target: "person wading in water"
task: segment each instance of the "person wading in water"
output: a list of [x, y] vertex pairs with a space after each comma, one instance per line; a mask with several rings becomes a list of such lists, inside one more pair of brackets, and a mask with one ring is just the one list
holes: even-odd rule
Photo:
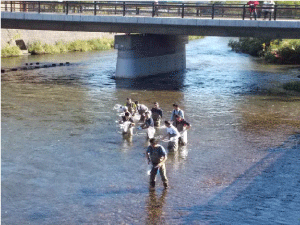
[[136, 109], [136, 110], [140, 115], [140, 122], [145, 122], [145, 113], [148, 112], [148, 107], [143, 104], [141, 104], [137, 101], [135, 101]]
[[136, 106], [134, 102], [131, 102], [133, 101], [129, 98], [127, 98], [127, 102], [126, 102], [125, 106], [127, 106], [128, 110], [131, 114], [132, 115], [134, 115], [136, 108]]
[[178, 149], [178, 140], [180, 136], [180, 134], [176, 128], [176, 127], [173, 126], [169, 121], [165, 121], [165, 123], [167, 134], [162, 138], [163, 140], [168, 137], [168, 150], [171, 151], [177, 151]]
[[119, 124], [122, 124], [122, 134], [125, 135], [133, 135], [133, 126], [135, 125], [133, 120], [129, 112], [125, 112], [125, 115], [121, 117], [120, 121], [119, 119]]
[[150, 116], [150, 112], [146, 112], [145, 115], [145, 120], [144, 124], [141, 125], [142, 130], [143, 129], [147, 129], [147, 139], [149, 139], [153, 138], [155, 133], [154, 122], [152, 118]]
[[174, 103], [173, 106], [174, 109], [173, 109], [171, 117], [171, 123], [172, 121], [174, 126], [175, 124], [175, 115], [179, 115], [180, 116], [184, 119], [184, 111], [181, 109], [180, 109], [178, 105]]
[[163, 146], [159, 145], [157, 139], [153, 138], [151, 138], [149, 147], [147, 148], [146, 155], [148, 160], [148, 164], [152, 163], [152, 168], [150, 174], [150, 188], [154, 188], [155, 186], [155, 180], [158, 169], [159, 170], [162, 181], [165, 188], [168, 188], [168, 180], [166, 174], [166, 170], [165, 163], [167, 159], [167, 154]]
[[179, 144], [183, 145], [183, 146], [187, 144], [187, 130], [190, 129], [191, 125], [180, 116], [176, 114], [175, 119], [176, 117], [175, 126], [180, 134], [179, 140]]
[[161, 108], [159, 108], [159, 105], [157, 101], [156, 103], [155, 101], [154, 106], [151, 110], [152, 114], [152, 117], [154, 121], [154, 125], [155, 127], [159, 127], [160, 125], [161, 119], [163, 116], [163, 112]]

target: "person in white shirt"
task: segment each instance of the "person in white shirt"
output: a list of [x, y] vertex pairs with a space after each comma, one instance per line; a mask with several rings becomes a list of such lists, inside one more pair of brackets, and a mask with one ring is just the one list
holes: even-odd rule
[[136, 110], [141, 117], [140, 116], [140, 121], [143, 122], [145, 122], [145, 113], [149, 111], [147, 106], [143, 105], [144, 104], [140, 104], [138, 103], [140, 102], [136, 101], [135, 100]]
[[165, 121], [165, 125], [167, 128], [167, 133], [163, 138], [164, 140], [167, 136], [169, 138], [168, 147], [169, 151], [176, 151], [178, 148], [178, 140], [180, 136], [180, 134], [176, 128], [168, 121]]
[[271, 20], [272, 14], [274, 12], [274, 8], [275, 4], [274, 1], [264, 1], [263, 3], [263, 7], [262, 11], [264, 14], [264, 20], [266, 20], [269, 13], [269, 20]]

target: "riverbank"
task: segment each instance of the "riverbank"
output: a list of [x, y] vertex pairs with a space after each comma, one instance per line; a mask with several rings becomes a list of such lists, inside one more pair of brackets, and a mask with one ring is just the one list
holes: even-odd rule
[[[104, 38], [100, 39], [78, 40], [70, 42], [57, 41], [54, 45], [45, 43], [40, 42], [42, 41], [37, 41], [32, 43], [28, 45], [28, 53], [33, 54], [31, 55], [48, 54], [57, 54], [75, 51], [93, 51], [108, 50], [113, 48], [114, 40], [112, 39], [111, 39]], [[6, 57], [19, 56], [23, 54], [21, 50], [16, 46], [11, 46], [9, 45], [7, 46], [1, 50], [1, 57]]]
[[248, 54], [256, 57], [260, 57], [264, 59], [267, 63], [280, 64], [284, 64], [288, 65], [289, 64], [300, 65], [300, 40], [296, 39], [278, 39], [274, 40], [263, 38], [250, 38], [241, 38], [237, 41], [230, 40], [228, 44], [232, 49], [234, 51]]
[[108, 49], [107, 43], [103, 43], [98, 40], [112, 40], [108, 42], [112, 45], [115, 33], [90, 32], [56, 31], [27, 30], [17, 29], [1, 29], [1, 57], [5, 57], [18, 56], [28, 54], [28, 50], [29, 46], [33, 47], [34, 54], [39, 54], [41, 51], [41, 54], [47, 53], [54, 54], [61, 52], [73, 51], [78, 51], [88, 49]]

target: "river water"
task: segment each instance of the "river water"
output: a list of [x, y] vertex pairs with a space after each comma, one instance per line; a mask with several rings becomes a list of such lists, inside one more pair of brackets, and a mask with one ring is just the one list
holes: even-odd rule
[[[187, 70], [181, 73], [165, 75], [161, 78], [125, 81], [113, 79], [117, 54], [115, 50], [100, 52], [72, 53], [56, 55], [32, 56], [2, 60], [2, 67], [18, 66], [28, 62], [70, 62], [69, 66], [56, 67], [2, 74], [2, 176], [2, 224], [9, 224], [226, 224], [230, 219], [230, 212], [225, 220], [218, 223], [213, 215], [217, 213], [216, 208], [208, 210], [210, 205], [221, 206], [228, 205], [248, 187], [256, 176], [277, 160], [278, 154], [269, 152], [287, 141], [289, 137], [300, 129], [300, 96], [286, 96], [279, 87], [282, 83], [292, 80], [299, 80], [300, 67], [290, 66], [267, 65], [260, 61], [249, 56], [232, 52], [228, 46], [228, 38], [209, 37], [192, 41], [187, 46]], [[144, 132], [135, 129], [132, 140], [123, 139], [116, 123], [118, 117], [117, 112], [113, 109], [115, 104], [124, 104], [128, 96], [152, 108], [153, 101], [158, 101], [164, 112], [164, 118], [169, 119], [174, 101], [185, 111], [186, 120], [192, 124], [188, 136], [189, 144], [174, 153], [169, 153], [166, 165], [170, 188], [165, 192], [158, 176], [156, 192], [149, 192], [147, 171], [148, 167], [144, 154], [147, 144]], [[271, 213], [265, 216], [272, 225], [278, 222], [279, 218]], [[252, 218], [244, 210], [240, 217]], [[158, 136], [166, 131], [162, 128], [157, 130]], [[244, 224], [262, 224], [260, 220]], [[165, 148], [168, 143], [160, 142]]]

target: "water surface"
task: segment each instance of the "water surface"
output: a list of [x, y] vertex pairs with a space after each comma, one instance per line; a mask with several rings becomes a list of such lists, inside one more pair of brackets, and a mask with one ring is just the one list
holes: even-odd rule
[[[249, 56], [232, 52], [228, 46], [228, 38], [211, 37], [189, 42], [187, 46], [187, 70], [179, 73], [139, 80], [114, 80], [114, 76], [117, 54], [115, 50], [100, 52], [72, 53], [57, 55], [32, 56], [10, 59], [2, 59], [2, 67], [18, 66], [28, 62], [70, 62], [69, 66], [51, 68], [2, 74], [2, 224], [209, 224], [218, 221], [204, 217], [216, 213], [216, 208], [206, 209], [212, 202], [216, 206], [228, 205], [248, 187], [258, 175], [278, 159], [279, 155], [269, 151], [278, 147], [300, 128], [300, 96], [269, 95], [283, 83], [292, 80], [299, 80], [299, 67], [289, 66], [267, 65], [260, 61]], [[166, 165], [171, 188], [164, 192], [159, 176], [157, 182], [156, 192], [149, 192], [148, 187], [147, 165], [144, 154], [147, 144], [144, 133], [136, 130], [132, 140], [123, 139], [115, 122], [118, 118], [117, 113], [113, 110], [114, 104], [124, 104], [128, 96], [150, 107], [157, 100], [164, 111], [164, 119], [170, 118], [173, 103], [177, 102], [185, 112], [186, 120], [191, 123], [192, 127], [188, 134], [189, 144], [174, 153], [169, 153]], [[280, 221], [280, 216], [270, 214], [264, 217], [275, 223]], [[163, 134], [165, 129], [157, 129], [157, 135]], [[264, 220], [259, 220], [248, 224], [258, 224]], [[247, 218], [247, 210], [241, 214]], [[207, 214], [198, 214], [205, 209]], [[287, 224], [294, 224], [292, 218]], [[166, 147], [166, 142], [160, 142]], [[237, 182], [242, 178], [244, 182]], [[282, 208], [288, 212], [289, 208]]]

